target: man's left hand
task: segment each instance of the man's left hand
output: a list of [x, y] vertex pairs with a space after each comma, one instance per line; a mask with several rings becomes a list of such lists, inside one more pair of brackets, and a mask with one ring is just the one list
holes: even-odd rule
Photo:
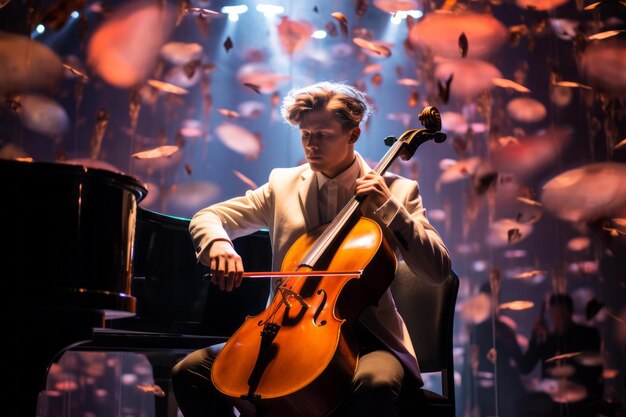
[[391, 195], [390, 191], [382, 176], [376, 173], [373, 169], [362, 177], [357, 179], [355, 193], [357, 196], [366, 195], [376, 204], [376, 207], [380, 207], [387, 202]]

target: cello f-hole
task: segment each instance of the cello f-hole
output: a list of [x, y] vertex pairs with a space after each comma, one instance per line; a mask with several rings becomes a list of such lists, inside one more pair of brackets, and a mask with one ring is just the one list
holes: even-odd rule
[[318, 326], [323, 326], [326, 324], [326, 320], [322, 320], [319, 324], [317, 321], [319, 316], [326, 305], [327, 299], [327, 294], [325, 290], [320, 290], [316, 291], [318, 295], [323, 294], [322, 302], [319, 305], [316, 311], [315, 312], [313, 319], [313, 323]]

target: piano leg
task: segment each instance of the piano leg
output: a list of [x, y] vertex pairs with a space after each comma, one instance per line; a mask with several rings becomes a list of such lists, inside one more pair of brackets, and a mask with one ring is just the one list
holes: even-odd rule
[[52, 363], [59, 359], [63, 352], [74, 346], [91, 340], [93, 327], [104, 327], [104, 313], [80, 311], [82, 312], [53, 312], [32, 317], [23, 318], [16, 322], [16, 338], [13, 345], [13, 355], [9, 356], [8, 364], [14, 374], [13, 393], [13, 402], [18, 409], [13, 413], [17, 417], [35, 417], [37, 413], [37, 406], [39, 395], [45, 388], [47, 374]]
[[178, 406], [173, 393], [171, 379], [171, 371], [173, 367], [184, 355], [180, 353], [156, 352], [143, 353], [152, 365], [154, 383], [162, 389], [165, 395], [164, 397], [155, 396], [155, 417], [177, 417]]

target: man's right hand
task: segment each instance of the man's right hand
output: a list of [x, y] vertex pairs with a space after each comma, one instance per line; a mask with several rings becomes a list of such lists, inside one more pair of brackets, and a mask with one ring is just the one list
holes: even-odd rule
[[235, 250], [230, 242], [221, 240], [217, 240], [212, 243], [209, 252], [210, 264], [211, 282], [219, 287], [220, 290], [230, 292], [235, 287], [239, 287], [242, 281], [244, 269], [241, 257]]

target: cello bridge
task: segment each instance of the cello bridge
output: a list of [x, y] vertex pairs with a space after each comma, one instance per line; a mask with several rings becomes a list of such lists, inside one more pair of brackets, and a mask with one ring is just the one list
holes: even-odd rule
[[300, 307], [309, 308], [310, 306], [298, 293], [290, 289], [281, 286], [277, 288], [283, 298], [283, 300], [290, 309], [292, 306], [290, 299], [294, 299], [302, 306]]

